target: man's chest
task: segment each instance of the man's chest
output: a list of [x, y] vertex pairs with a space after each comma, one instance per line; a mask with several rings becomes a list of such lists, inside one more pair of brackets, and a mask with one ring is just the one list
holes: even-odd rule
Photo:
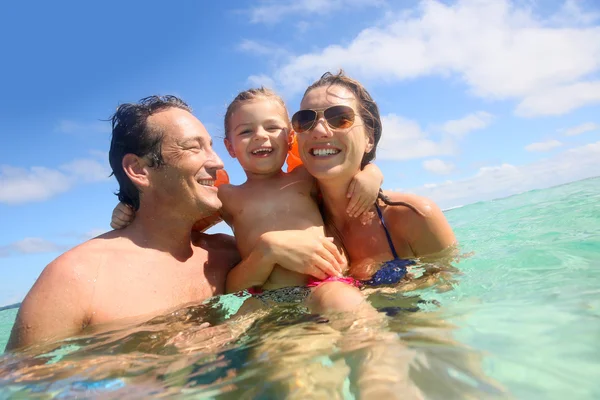
[[92, 324], [145, 315], [156, 315], [184, 304], [200, 302], [212, 296], [216, 292], [214, 277], [206, 277], [204, 261], [198, 260], [199, 265], [191, 266], [173, 265], [169, 266], [161, 265], [159, 261], [155, 262], [148, 262], [142, 266], [125, 268], [119, 273], [113, 268], [108, 268], [104, 271], [99, 272], [91, 303], [90, 315]]

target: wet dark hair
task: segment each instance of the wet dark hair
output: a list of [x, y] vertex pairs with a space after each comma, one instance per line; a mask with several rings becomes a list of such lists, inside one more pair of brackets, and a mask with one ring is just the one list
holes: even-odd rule
[[377, 146], [381, 136], [382, 130], [382, 125], [378, 106], [371, 96], [361, 83], [345, 75], [344, 71], [340, 70], [337, 74], [332, 74], [331, 72], [327, 72], [321, 76], [321, 78], [309, 86], [304, 93], [304, 97], [313, 89], [325, 86], [333, 86], [337, 85], [346, 88], [352, 92], [358, 104], [359, 109], [358, 112], [366, 127], [368, 133], [373, 135], [374, 143], [372, 150], [364, 155], [361, 164], [361, 169], [375, 159]]
[[271, 99], [277, 102], [283, 108], [287, 124], [290, 125], [288, 110], [282, 98], [272, 90], [264, 87], [253, 88], [240, 92], [229, 105], [227, 108], [224, 120], [225, 137], [228, 138], [231, 127], [230, 124], [230, 119], [237, 107], [244, 103], [261, 99]]
[[112, 136], [109, 154], [109, 161], [112, 171], [119, 184], [119, 191], [115, 193], [120, 201], [138, 210], [140, 203], [139, 189], [134, 185], [123, 169], [122, 160], [126, 154], [134, 154], [140, 157], [149, 157], [150, 167], [159, 168], [164, 162], [161, 151], [163, 132], [153, 127], [148, 126], [147, 121], [148, 117], [158, 112], [171, 108], [180, 108], [191, 113], [191, 108], [181, 99], [173, 95], [161, 96], [154, 95], [142, 99], [137, 103], [128, 103], [119, 105], [116, 111], [111, 117], [112, 129]]

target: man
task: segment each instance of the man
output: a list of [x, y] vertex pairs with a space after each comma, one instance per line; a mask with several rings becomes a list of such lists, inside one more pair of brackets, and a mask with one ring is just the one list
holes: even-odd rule
[[192, 115], [186, 103], [173, 96], [151, 96], [135, 104], [122, 104], [112, 118], [113, 135], [109, 155], [110, 164], [120, 187], [118, 195], [120, 200], [137, 210], [135, 221], [125, 229], [109, 232], [86, 242], [63, 254], [46, 267], [22, 303], [7, 346], [7, 350], [77, 334], [88, 326], [138, 316], [151, 317], [186, 303], [199, 302], [223, 291], [227, 272], [240, 260], [233, 237], [221, 234], [211, 235], [192, 231], [195, 222], [214, 215], [221, 206], [214, 184], [217, 170], [223, 168], [223, 163], [213, 149], [211, 138], [202, 123]]
[[324, 280], [327, 276], [324, 271], [334, 267], [319, 262], [321, 253], [331, 251], [330, 239], [294, 232], [275, 232], [264, 234], [251, 254], [241, 262], [233, 236], [221, 234], [208, 235], [195, 230], [216, 222], [216, 215], [221, 206], [215, 185], [217, 169], [223, 169], [223, 163], [213, 149], [211, 138], [202, 123], [192, 115], [188, 104], [173, 96], [150, 96], [135, 104], [122, 104], [112, 118], [112, 137], [109, 159], [114, 174], [119, 184], [119, 200], [136, 210], [136, 218], [127, 228], [109, 232], [82, 244], [60, 256], [46, 267], [22, 303], [6, 349], [10, 350], [75, 335], [89, 326], [126, 319], [131, 323], [133, 317], [148, 319], [189, 303], [197, 303], [224, 292], [227, 273], [238, 262], [251, 273], [262, 269], [265, 264], [275, 264]]

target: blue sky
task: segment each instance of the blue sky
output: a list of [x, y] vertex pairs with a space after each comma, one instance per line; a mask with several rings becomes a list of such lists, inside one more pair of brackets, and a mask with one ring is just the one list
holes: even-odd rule
[[600, 175], [600, 6], [597, 1], [475, 0], [449, 1], [342, 0], [305, 0], [204, 2], [187, 0], [167, 3], [154, 1], [52, 2], [9, 2], [0, 6], [0, 41], [2, 45], [0, 116], [0, 222], [0, 306], [21, 300], [45, 265], [65, 250], [108, 229], [117, 182], [109, 176], [107, 156], [111, 134], [107, 120], [118, 104], [154, 94], [176, 94], [186, 100], [213, 136], [233, 183], [243, 182], [242, 170], [228, 157], [222, 143], [222, 119], [227, 105], [239, 91], [262, 84], [276, 89], [286, 100], [291, 113], [297, 110], [303, 89], [324, 72], [342, 67], [348, 74], [362, 81], [379, 104], [385, 125], [377, 162], [385, 174], [384, 188], [409, 191], [429, 196], [447, 208]]

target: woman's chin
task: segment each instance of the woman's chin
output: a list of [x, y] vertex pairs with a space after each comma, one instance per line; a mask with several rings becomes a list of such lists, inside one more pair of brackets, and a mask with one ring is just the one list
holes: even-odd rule
[[348, 175], [352, 176], [355, 174], [349, 174], [347, 166], [342, 165], [338, 164], [339, 165], [332, 165], [324, 166], [326, 165], [318, 166], [312, 166], [312, 168], [307, 168], [310, 174], [318, 180], [322, 181], [340, 179], [347, 178]]

